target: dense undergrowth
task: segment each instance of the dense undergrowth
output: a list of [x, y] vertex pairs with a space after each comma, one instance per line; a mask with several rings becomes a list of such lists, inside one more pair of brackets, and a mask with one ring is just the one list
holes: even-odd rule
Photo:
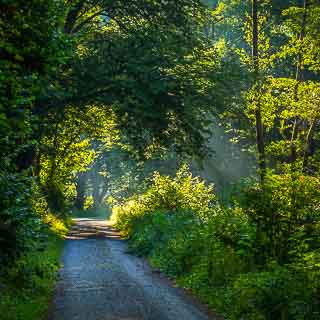
[[151, 264], [177, 280], [181, 286], [189, 288], [226, 319], [274, 320], [279, 319], [319, 319], [320, 315], [319, 294], [320, 290], [320, 257], [319, 180], [314, 177], [295, 174], [268, 174], [262, 192], [261, 187], [251, 184], [244, 188], [233, 205], [228, 207], [220, 205], [211, 189], [197, 178], [193, 178], [186, 169], [181, 169], [175, 178], [155, 175], [150, 187], [144, 194], [138, 195], [114, 207], [113, 212], [117, 227], [128, 238], [131, 249], [139, 255], [147, 256]]
[[46, 318], [58, 270], [60, 266], [59, 262], [63, 246], [64, 239], [71, 221], [63, 215], [59, 217], [51, 212], [45, 198], [31, 179], [18, 177], [13, 175], [1, 175], [0, 189], [5, 188], [12, 190], [12, 192], [2, 192], [0, 197], [2, 213], [0, 220], [1, 231], [0, 238], [0, 260], [1, 264], [0, 273], [0, 318], [4, 320], [38, 320]]
[[58, 269], [60, 256], [63, 248], [63, 239], [52, 232], [48, 232], [47, 247], [43, 252], [36, 252], [30, 253], [17, 261], [11, 268], [6, 270], [6, 274], [1, 276], [1, 290], [0, 312], [3, 320], [36, 320], [45, 319], [47, 314], [51, 299]]

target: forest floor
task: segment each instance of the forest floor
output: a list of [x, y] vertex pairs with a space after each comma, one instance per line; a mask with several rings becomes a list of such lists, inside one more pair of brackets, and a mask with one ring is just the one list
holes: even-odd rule
[[127, 254], [127, 244], [112, 227], [111, 223], [103, 219], [91, 218], [75, 219], [75, 223], [66, 241], [62, 260], [63, 266], [61, 270], [49, 316], [49, 320], [174, 320], [178, 319], [195, 320], [216, 319], [208, 310], [182, 289], [178, 288], [162, 274], [151, 269], [146, 260]]

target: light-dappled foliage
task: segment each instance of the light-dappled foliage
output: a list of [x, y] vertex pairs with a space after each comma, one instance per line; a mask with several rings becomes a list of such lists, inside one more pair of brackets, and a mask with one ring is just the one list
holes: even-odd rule
[[301, 319], [305, 317], [316, 320], [320, 312], [317, 297], [319, 290], [320, 269], [318, 264], [320, 243], [319, 230], [320, 225], [319, 198], [319, 180], [308, 176], [267, 174], [264, 189], [250, 185], [236, 198], [237, 202], [229, 208], [219, 204], [212, 188], [207, 186], [197, 178], [193, 178], [184, 166], [174, 178], [157, 174], [146, 192], [115, 207], [113, 213], [117, 228], [128, 238], [131, 250], [140, 255], [147, 256], [152, 265], [177, 280], [180, 285], [190, 288], [206, 302], [229, 319]]

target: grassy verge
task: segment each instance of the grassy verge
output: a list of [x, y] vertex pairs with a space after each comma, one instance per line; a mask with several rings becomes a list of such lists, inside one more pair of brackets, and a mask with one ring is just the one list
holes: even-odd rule
[[52, 297], [55, 282], [60, 265], [60, 258], [63, 250], [64, 242], [63, 236], [67, 231], [66, 226], [60, 221], [51, 221], [51, 226], [45, 235], [47, 236], [46, 245], [43, 251], [33, 251], [19, 259], [7, 270], [5, 275], [0, 278], [0, 318], [3, 320], [43, 320], [47, 318], [50, 301]]

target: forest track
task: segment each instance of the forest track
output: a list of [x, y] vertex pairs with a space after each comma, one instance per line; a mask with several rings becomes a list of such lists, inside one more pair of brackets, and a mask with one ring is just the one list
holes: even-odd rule
[[127, 244], [112, 227], [110, 222], [99, 219], [76, 219], [75, 224], [66, 241], [62, 261], [63, 265], [55, 291], [55, 295], [48, 320], [179, 320], [199, 320], [216, 319], [202, 306], [198, 302], [182, 289], [176, 288], [172, 282], [168, 280], [160, 273], [153, 271], [145, 260], [138, 258], [127, 253]]

